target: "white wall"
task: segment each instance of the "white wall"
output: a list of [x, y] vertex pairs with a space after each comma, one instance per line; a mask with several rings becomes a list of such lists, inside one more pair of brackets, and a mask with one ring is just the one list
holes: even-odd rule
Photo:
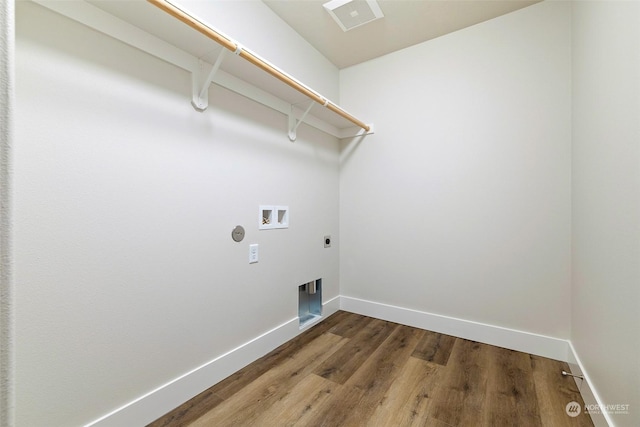
[[[74, 425], [89, 422], [296, 316], [296, 286], [322, 276], [325, 300], [342, 295], [559, 338], [570, 338], [604, 404], [640, 402], [638, 289], [640, 250], [640, 186], [638, 54], [638, 3], [579, 2], [571, 9], [569, 2], [546, 2], [340, 72], [340, 92], [337, 70], [259, 2], [184, 2], [186, 7], [317, 90], [376, 123], [376, 135], [343, 144], [341, 154], [334, 139], [302, 125], [296, 144], [287, 141], [284, 116], [216, 87], [211, 89], [212, 106], [202, 115], [190, 107], [190, 82], [187, 73], [27, 2], [17, 2], [17, 120], [15, 152], [15, 228], [15, 248], [17, 295], [17, 425]], [[291, 229], [259, 232], [255, 223], [260, 203], [290, 204]], [[240, 245], [230, 241], [230, 229], [238, 223], [248, 228], [247, 238]], [[247, 265], [248, 243], [260, 243], [261, 263]], [[618, 425], [640, 425], [637, 409], [630, 415], [612, 416]], [[327, 233], [334, 235], [334, 249], [325, 251], [318, 242]]]
[[[17, 344], [17, 426], [65, 426], [85, 424], [297, 316], [297, 286], [322, 276], [325, 301], [339, 294], [337, 246], [326, 250], [321, 243], [325, 233], [338, 237], [338, 141], [304, 125], [300, 127], [295, 145], [286, 136], [286, 117], [219, 87], [210, 88], [212, 106], [202, 115], [192, 109], [190, 76], [181, 70], [29, 2], [17, 2], [17, 108], [15, 156], [15, 260]], [[290, 206], [290, 229], [258, 231], [258, 204], [281, 204]], [[318, 62], [318, 53], [293, 42], [291, 63]], [[248, 233], [242, 244], [231, 241], [231, 229], [238, 224], [244, 225]], [[248, 244], [260, 243], [260, 263], [248, 265]], [[323, 81], [337, 94], [337, 71], [329, 66]], [[157, 417], [172, 408], [159, 406]], [[271, 14], [260, 2], [252, 2]]]
[[341, 71], [341, 96], [344, 107], [374, 119], [377, 133], [358, 144], [351, 142], [343, 147], [340, 181], [341, 293], [351, 297], [559, 338], [570, 337], [570, 215], [571, 95], [570, 4], [566, 2], [544, 2], [475, 26]]
[[178, 3], [187, 11], [256, 53], [277, 67], [296, 78], [334, 102], [339, 102], [339, 74], [337, 68], [326, 58], [322, 55], [260, 0], [219, 0], [213, 1], [191, 0], [182, 0]]
[[11, 147], [13, 147], [15, 103], [14, 89], [15, 73], [14, 67], [15, 47], [14, 2], [1, 2], [0, 7], [0, 425], [9, 426], [13, 425], [15, 404], [14, 395], [14, 316], [13, 257], [11, 241], [12, 202], [11, 191], [12, 176]]
[[609, 414], [615, 425], [624, 426], [640, 425], [640, 257], [640, 2], [585, 2], [573, 3], [573, 285], [572, 292], [573, 308], [571, 341], [604, 405], [630, 405], [630, 414]]

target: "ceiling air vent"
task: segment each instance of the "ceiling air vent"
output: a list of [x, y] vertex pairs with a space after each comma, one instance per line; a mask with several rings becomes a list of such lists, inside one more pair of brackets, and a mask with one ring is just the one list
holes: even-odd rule
[[375, 0], [332, 0], [322, 5], [345, 32], [380, 18], [384, 17], [381, 9]]

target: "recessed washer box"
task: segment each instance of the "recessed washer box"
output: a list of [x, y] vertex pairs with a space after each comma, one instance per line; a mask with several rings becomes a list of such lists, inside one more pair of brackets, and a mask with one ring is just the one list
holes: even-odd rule
[[289, 206], [261, 205], [259, 208], [259, 230], [272, 229], [277, 229], [288, 228], [289, 224]]

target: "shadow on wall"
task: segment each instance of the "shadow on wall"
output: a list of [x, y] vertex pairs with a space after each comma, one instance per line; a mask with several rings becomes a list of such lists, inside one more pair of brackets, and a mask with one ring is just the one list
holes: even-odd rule
[[[359, 145], [366, 139], [368, 135], [363, 135], [351, 138], [342, 140], [340, 146], [340, 165], [347, 163]], [[369, 134], [369, 140], [371, 137]]]

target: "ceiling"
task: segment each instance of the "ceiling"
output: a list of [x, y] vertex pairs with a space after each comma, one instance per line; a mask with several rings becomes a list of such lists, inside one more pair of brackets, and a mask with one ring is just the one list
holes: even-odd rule
[[458, 30], [508, 13], [536, 3], [541, 0], [377, 0], [385, 17], [345, 32], [344, 32], [322, 6], [327, 0], [261, 0], [271, 9], [320, 52], [340, 69], [354, 65]]

